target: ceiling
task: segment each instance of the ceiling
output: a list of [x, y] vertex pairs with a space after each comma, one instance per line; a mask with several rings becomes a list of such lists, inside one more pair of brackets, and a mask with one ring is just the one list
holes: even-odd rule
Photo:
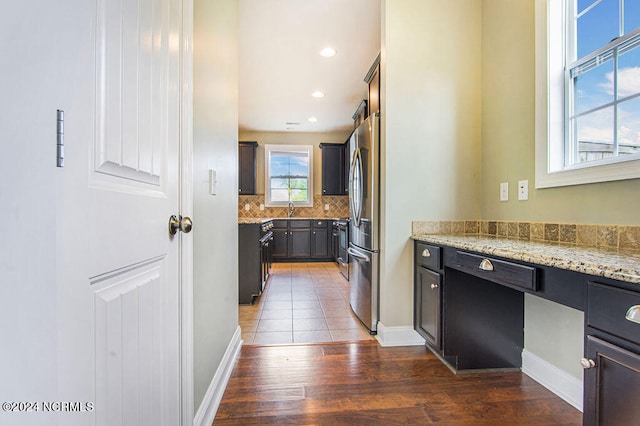
[[[319, 132], [346, 131], [353, 128], [353, 115], [361, 101], [367, 97], [367, 86], [363, 79], [380, 50], [380, 0], [239, 0], [239, 131], [260, 131]], [[330, 58], [320, 56], [319, 51], [328, 46], [335, 48], [338, 54]], [[325, 93], [324, 98], [315, 98], [310, 95], [316, 90]], [[307, 121], [314, 116], [318, 122]]]

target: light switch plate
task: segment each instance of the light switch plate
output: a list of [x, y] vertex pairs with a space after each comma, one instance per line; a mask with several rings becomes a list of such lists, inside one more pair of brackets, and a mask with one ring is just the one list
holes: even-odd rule
[[330, 205], [328, 204], [324, 204], [324, 210], [327, 211], [330, 209]]
[[500, 201], [508, 201], [508, 182], [502, 182], [504, 183], [500, 183]]
[[217, 175], [216, 170], [212, 169], [209, 169], [209, 191], [210, 195], [216, 195], [216, 190], [217, 190], [216, 186], [217, 182]]
[[265, 208], [264, 204], [260, 204], [259, 208], [262, 212]]

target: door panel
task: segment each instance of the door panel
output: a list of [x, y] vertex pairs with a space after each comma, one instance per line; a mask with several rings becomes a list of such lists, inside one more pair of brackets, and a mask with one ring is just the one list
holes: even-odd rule
[[635, 424], [640, 416], [640, 405], [629, 403], [633, 398], [640, 393], [640, 354], [631, 352], [590, 335], [587, 338], [586, 352], [587, 358], [595, 361], [595, 367], [585, 370], [584, 376], [585, 388], [585, 400], [584, 413], [585, 425], [612, 425]]
[[96, 402], [95, 425], [146, 424], [179, 425], [180, 393], [178, 250], [184, 235], [168, 236], [169, 215], [179, 214], [178, 152], [180, 140], [180, 52], [181, 0], [136, 1], [98, 0], [80, 21], [92, 18], [96, 37], [87, 42], [86, 69], [75, 82], [65, 81], [66, 85], [79, 84], [75, 99], [65, 99], [66, 132], [68, 151], [60, 193], [58, 246], [60, 270], [60, 375], [74, 377], [61, 387], [61, 395], [88, 395]]
[[167, 168], [162, 150], [167, 141], [166, 120], [167, 92], [166, 88], [171, 58], [169, 53], [170, 21], [167, 17], [169, 0], [154, 1], [146, 0], [123, 2], [100, 0], [98, 4], [96, 25], [97, 29], [96, 48], [97, 58], [95, 171], [127, 179], [159, 185], [161, 171]]
[[163, 258], [112, 278], [100, 284], [100, 289], [95, 292], [96, 350], [96, 407], [101, 407], [96, 416], [96, 424], [100, 425], [137, 424], [161, 424], [161, 409], [158, 405], [160, 394], [160, 388], [154, 385], [162, 382], [162, 343], [163, 327], [166, 321], [162, 315], [163, 309], [162, 305], [163, 283], [162, 279], [165, 259]]

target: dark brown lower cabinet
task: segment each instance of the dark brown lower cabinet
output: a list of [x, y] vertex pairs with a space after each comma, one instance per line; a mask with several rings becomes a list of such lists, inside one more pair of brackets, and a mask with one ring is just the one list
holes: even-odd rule
[[416, 267], [416, 288], [414, 318], [415, 327], [419, 334], [433, 347], [437, 349], [441, 349], [441, 317], [440, 313], [441, 287], [441, 275], [422, 266]]
[[311, 255], [311, 247], [310, 228], [300, 228], [302, 229], [294, 228], [290, 228], [289, 233], [289, 251], [288, 256], [292, 258], [309, 258]]
[[300, 219], [279, 219], [273, 221], [274, 227], [272, 230], [274, 234], [274, 238], [272, 250], [272, 256], [275, 261], [326, 261], [331, 260], [331, 254], [330, 250], [331, 236], [329, 232], [328, 223], [325, 219], [316, 220]]
[[640, 355], [617, 346], [593, 336], [587, 336], [586, 357], [582, 363], [590, 363], [594, 366], [585, 365], [584, 384], [585, 393], [584, 400], [584, 425], [623, 425], [640, 424]]

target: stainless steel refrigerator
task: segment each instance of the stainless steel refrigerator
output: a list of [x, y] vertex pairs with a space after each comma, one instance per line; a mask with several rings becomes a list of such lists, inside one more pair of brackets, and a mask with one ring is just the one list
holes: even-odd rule
[[350, 149], [351, 161], [349, 179], [350, 226], [349, 261], [350, 304], [353, 311], [372, 334], [376, 333], [379, 314], [379, 163], [379, 114], [373, 114], [354, 131], [350, 141]]

